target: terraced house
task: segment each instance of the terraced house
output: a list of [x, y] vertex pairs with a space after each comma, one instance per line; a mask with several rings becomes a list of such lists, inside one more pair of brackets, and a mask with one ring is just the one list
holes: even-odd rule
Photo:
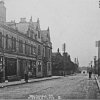
[[33, 22], [31, 17], [28, 23], [26, 20], [26, 18], [21, 18], [19, 23], [14, 22], [16, 21], [6, 22], [6, 9], [3, 1], [0, 1], [0, 78], [1, 76], [3, 81], [8, 80], [20, 79], [24, 78], [24, 72], [27, 71], [30, 78], [31, 77], [37, 77], [50, 76], [52, 75], [51, 58], [52, 48], [52, 44], [50, 40], [50, 32], [49, 28], [48, 26], [47, 30], [41, 30], [40, 26], [40, 22], [38, 18], [36, 22]]

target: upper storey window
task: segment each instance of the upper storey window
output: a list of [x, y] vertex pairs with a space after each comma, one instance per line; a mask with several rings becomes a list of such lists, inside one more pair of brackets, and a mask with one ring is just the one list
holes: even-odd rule
[[38, 31], [38, 37], [40, 40], [40, 31]]
[[23, 53], [23, 41], [21, 40], [19, 40], [19, 52], [22, 53]]
[[41, 55], [41, 47], [42, 46], [38, 45], [38, 55]]
[[2, 48], [2, 32], [0, 32], [0, 48]]
[[8, 49], [8, 33], [6, 36], [6, 49]]
[[16, 38], [14, 37], [12, 37], [12, 50], [15, 51], [16, 51]]

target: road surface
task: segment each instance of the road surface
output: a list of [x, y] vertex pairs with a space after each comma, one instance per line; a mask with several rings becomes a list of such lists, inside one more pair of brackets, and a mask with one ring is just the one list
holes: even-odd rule
[[27, 99], [31, 96], [38, 96], [42, 95], [45, 96], [52, 95], [55, 99], [60, 98], [65, 100], [68, 99], [96, 99], [100, 97], [100, 94], [99, 94], [97, 85], [95, 80], [93, 76], [92, 75], [92, 79], [89, 80], [88, 77], [88, 75], [82, 74], [78, 74], [74, 76], [69, 76], [63, 77], [59, 79], [43, 81], [40, 82], [30, 83], [14, 86], [11, 86], [3, 88], [0, 89], [0, 100], [1, 98], [4, 99]]

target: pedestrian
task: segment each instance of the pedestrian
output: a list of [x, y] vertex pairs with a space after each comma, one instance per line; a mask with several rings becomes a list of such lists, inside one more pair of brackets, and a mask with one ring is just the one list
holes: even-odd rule
[[25, 82], [28, 83], [28, 72], [26, 70], [24, 74], [25, 80]]
[[93, 71], [89, 71], [89, 80], [91, 78], [92, 72]]

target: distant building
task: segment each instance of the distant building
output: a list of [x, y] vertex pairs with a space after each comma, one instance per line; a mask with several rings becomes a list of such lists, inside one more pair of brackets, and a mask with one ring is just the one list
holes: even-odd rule
[[77, 64], [78, 68], [79, 67], [79, 63], [78, 58], [75, 58], [74, 63]]
[[[4, 6], [4, 2], [2, 1], [0, 1], [0, 22], [0, 68], [3, 73], [3, 80], [6, 80], [12, 78], [21, 79], [19, 78], [24, 78], [24, 72], [27, 71], [30, 77], [37, 77], [50, 76], [52, 75], [51, 58], [52, 48], [52, 44], [50, 40], [50, 32], [49, 28], [46, 30], [41, 30], [40, 27], [40, 22], [38, 18], [36, 22], [34, 22], [32, 21], [32, 17], [31, 17], [29, 22], [27, 22], [25, 18], [21, 18], [19, 23], [14, 22], [16, 21], [6, 22], [6, 9]], [[44, 65], [44, 59], [46, 59], [45, 67]], [[2, 8], [4, 13], [2, 13], [1, 8]], [[45, 72], [44, 74], [44, 70], [45, 68]]]
[[64, 71], [64, 67], [63, 64], [64, 66], [63, 61], [63, 57], [59, 51], [58, 49], [58, 52], [53, 52], [52, 55], [52, 74], [55, 75], [63, 75]]
[[50, 33], [49, 26], [47, 30], [43, 30], [41, 31], [41, 35], [43, 46], [43, 76], [47, 76], [47, 75], [51, 76], [52, 74], [51, 60], [52, 50], [52, 44], [50, 38]]
[[94, 63], [94, 73], [97, 74], [98, 74], [99, 70], [98, 72], [98, 60], [95, 60]]
[[83, 74], [86, 74], [88, 71], [88, 67], [86, 67], [82, 66], [84, 67], [79, 67], [79, 71]]
[[6, 7], [4, 6], [4, 2], [2, 1], [0, 1], [0, 21], [2, 22], [6, 22]]
[[70, 56], [67, 52], [64, 52], [62, 56], [61, 53], [60, 53], [58, 48], [58, 52], [53, 52], [52, 55], [52, 74], [55, 75], [64, 75], [65, 72], [66, 76], [68, 74], [72, 74], [77, 71], [77, 67], [79, 66], [75, 66], [77, 65], [71, 61]]

